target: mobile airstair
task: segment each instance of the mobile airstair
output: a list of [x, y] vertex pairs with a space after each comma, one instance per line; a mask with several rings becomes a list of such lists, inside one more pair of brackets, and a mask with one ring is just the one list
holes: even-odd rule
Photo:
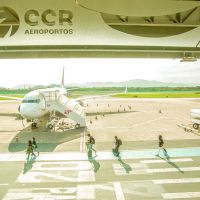
[[59, 89], [58, 91], [53, 90], [55, 91], [41, 92], [41, 93], [45, 100], [46, 105], [45, 105], [48, 110], [49, 110], [51, 114], [51, 118], [49, 123], [48, 121], [48, 126], [49, 128], [53, 128], [53, 127], [58, 120], [55, 116], [55, 112], [58, 112], [64, 116], [72, 120], [76, 123], [76, 127], [85, 127], [86, 125], [84, 110], [84, 109], [77, 101], [72, 99], [72, 100], [63, 95], [60, 95]]

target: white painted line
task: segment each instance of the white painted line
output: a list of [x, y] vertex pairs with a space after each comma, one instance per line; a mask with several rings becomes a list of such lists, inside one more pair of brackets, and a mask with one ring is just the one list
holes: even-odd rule
[[116, 200], [125, 200], [124, 194], [122, 190], [121, 183], [119, 182], [113, 182], [115, 194], [116, 196]]
[[181, 170], [181, 171], [185, 172], [188, 171], [186, 172], [191, 171], [200, 171], [200, 167], [183, 167], [178, 169], [176, 168], [163, 168], [151, 169], [147, 169], [146, 172], [149, 173], [155, 173], [170, 172], [176, 172]]
[[90, 199], [88, 200], [96, 199], [95, 194], [95, 186], [93, 185], [78, 185], [77, 188], [77, 197], [76, 199], [80, 200], [78, 199], [83, 200], [83, 199], [85, 200]]
[[200, 178], [184, 178], [182, 179], [163, 179], [153, 180], [151, 181], [155, 184], [169, 184], [184, 183], [200, 183]]
[[84, 128], [84, 130], [81, 134], [80, 143], [80, 152], [85, 152], [86, 147], [85, 142], [86, 138], [84, 137], [86, 137], [85, 130]]
[[185, 167], [177, 168], [179, 167], [167, 168], [148, 168], [147, 164], [143, 163], [126, 163], [124, 164], [113, 164], [113, 167], [115, 174], [119, 176], [139, 174], [147, 174], [158, 173], [175, 172], [184, 171], [182, 172], [196, 171], [200, 171], [200, 167]]
[[62, 162], [64, 161], [59, 162], [55, 161], [57, 162], [38, 162], [34, 163], [34, 164], [31, 170], [38, 171], [40, 170], [45, 171], [75, 171], [86, 170], [90, 170], [92, 169], [91, 164], [87, 161], [74, 161]]
[[2, 183], [1, 185], [0, 183], [0, 186], [8, 186], [10, 184], [6, 183]]
[[[156, 163], [164, 163], [168, 162], [167, 160], [163, 160], [159, 159], [160, 160], [154, 159], [152, 160], [143, 160], [139, 161], [142, 163], [149, 164], [153, 163], [151, 164]], [[170, 159], [169, 161], [172, 162], [191, 162], [194, 160], [191, 158], [181, 158], [179, 159]]]
[[177, 199], [192, 198], [196, 198], [200, 197], [200, 192], [186, 192], [184, 193], [163, 193], [162, 196], [164, 199]]
[[84, 130], [81, 134], [80, 141], [80, 152], [83, 152], [83, 142]]
[[78, 173], [77, 182], [95, 182], [95, 176], [94, 171], [90, 171], [86, 170], [88, 171], [79, 171]]
[[58, 174], [54, 174], [46, 172], [28, 172], [30, 173], [22, 174], [18, 177], [17, 182], [22, 183], [36, 183], [49, 182], [47, 183], [56, 182], [77, 182], [77, 178], [76, 178], [75, 174], [70, 177], [70, 175], [66, 176]]
[[76, 196], [77, 187], [71, 187], [65, 188], [67, 187], [59, 188], [36, 188], [32, 187], [34, 188], [25, 188], [9, 189], [5, 196], [4, 196], [3, 200], [26, 200], [30, 199], [39, 200], [58, 200], [77, 199]]
[[83, 152], [87, 151], [86, 150], [86, 133], [84, 128], [83, 137]]

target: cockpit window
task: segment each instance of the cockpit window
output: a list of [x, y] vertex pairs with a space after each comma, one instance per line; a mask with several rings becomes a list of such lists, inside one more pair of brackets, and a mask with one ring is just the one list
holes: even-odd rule
[[40, 99], [30, 100], [32, 99], [27, 100], [29, 99], [26, 99], [22, 100], [22, 103], [39, 103], [40, 101]]

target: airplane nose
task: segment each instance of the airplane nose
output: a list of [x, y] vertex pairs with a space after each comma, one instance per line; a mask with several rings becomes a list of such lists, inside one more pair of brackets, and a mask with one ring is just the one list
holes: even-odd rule
[[30, 118], [30, 109], [25, 108], [22, 106], [20, 106], [20, 112], [22, 116], [26, 118]]
[[20, 104], [18, 107], [18, 112], [20, 112]]
[[30, 107], [25, 107], [21, 105], [20, 107], [20, 111], [21, 115], [25, 118], [30, 119], [38, 118], [39, 116], [39, 114], [34, 108]]

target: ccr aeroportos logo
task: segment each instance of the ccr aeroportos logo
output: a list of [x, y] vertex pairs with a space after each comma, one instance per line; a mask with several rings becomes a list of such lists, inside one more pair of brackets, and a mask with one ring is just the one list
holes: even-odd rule
[[62, 34], [69, 35], [73, 34], [73, 28], [72, 30], [73, 23], [72, 21], [73, 17], [73, 13], [69, 10], [56, 10], [48, 9], [40, 11], [34, 9], [30, 9], [25, 12], [24, 16], [24, 20], [26, 24], [27, 24], [29, 28], [26, 28], [25, 32], [25, 35], [42, 35], [46, 34], [53, 35]]
[[[49, 35], [62, 34], [69, 35], [73, 34], [73, 30], [72, 28], [73, 24], [72, 20], [73, 16], [73, 13], [69, 10], [56, 10], [48, 9], [40, 11], [39, 11], [35, 9], [29, 9], [31, 10], [26, 10], [22, 16], [23, 24], [25, 23], [27, 26], [22, 27], [22, 31], [24, 28], [24, 34], [27, 35], [36, 35], [51, 34]], [[12, 9], [7, 7], [0, 7], [0, 38], [3, 38], [11, 36], [15, 34], [19, 28], [20, 23], [20, 19], [16, 12]]]
[[19, 18], [17, 14], [13, 9], [6, 7], [0, 7], [0, 38], [4, 38], [6, 36], [10, 36], [14, 35], [17, 31], [19, 27], [20, 23], [20, 22]]

